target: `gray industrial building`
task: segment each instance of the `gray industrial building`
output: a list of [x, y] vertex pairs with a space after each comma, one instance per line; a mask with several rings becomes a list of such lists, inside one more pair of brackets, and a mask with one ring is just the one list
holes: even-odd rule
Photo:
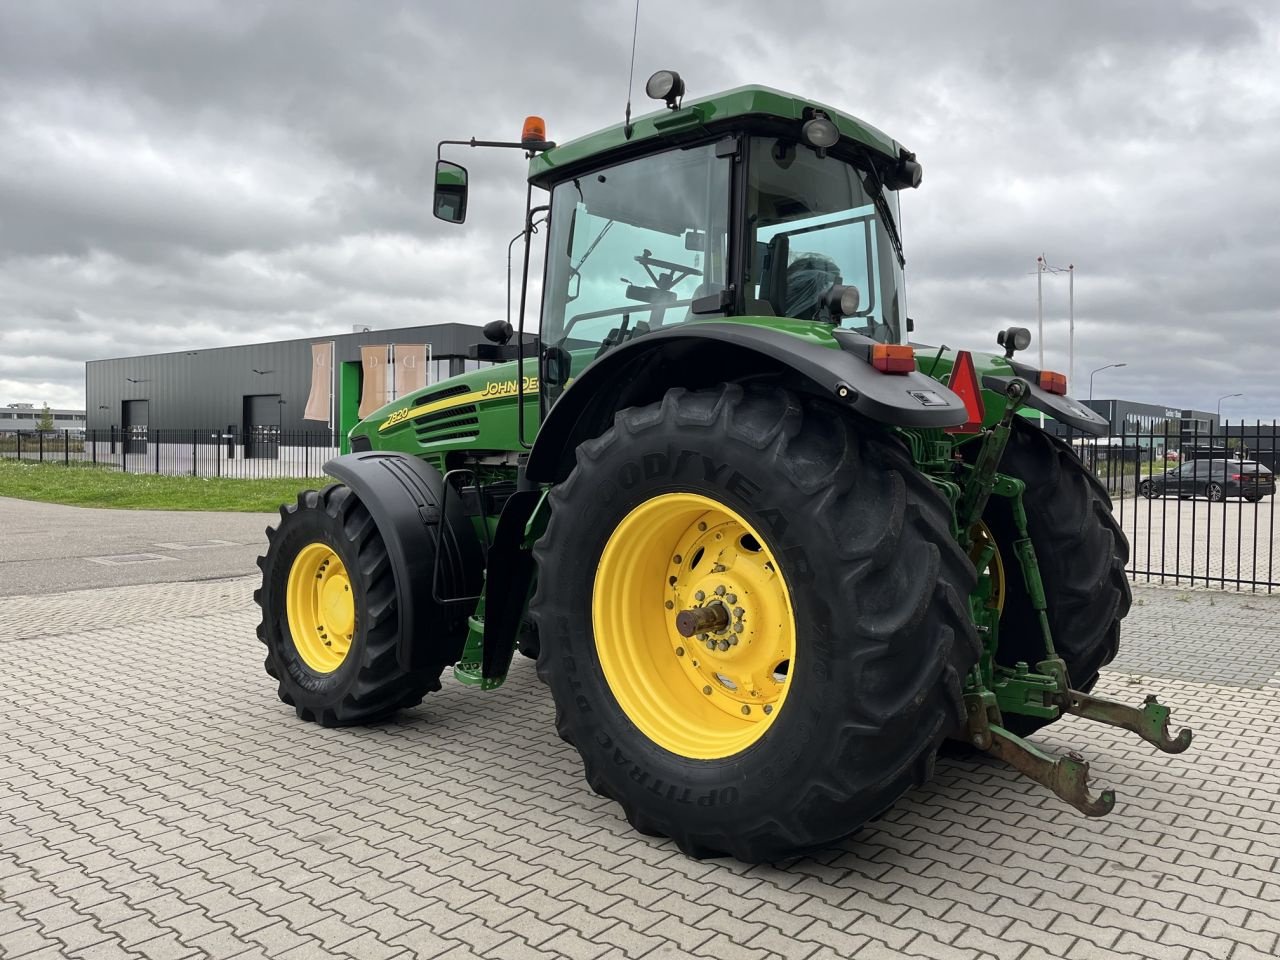
[[1161, 432], [1167, 423], [1169, 433], [1207, 431], [1219, 427], [1219, 417], [1212, 412], [1178, 408], [1162, 405], [1115, 399], [1084, 400], [1081, 402], [1109, 420], [1112, 434]]
[[[29, 403], [10, 403], [0, 408], [0, 433], [23, 432], [36, 431], [44, 414], [44, 407]], [[50, 408], [49, 415], [53, 431], [82, 431], [85, 427], [85, 411], [81, 409]]]
[[252, 457], [254, 443], [275, 446], [290, 435], [318, 445], [327, 434], [336, 446], [362, 415], [405, 392], [487, 364], [467, 358], [470, 346], [483, 341], [480, 328], [456, 322], [289, 340], [90, 361], [85, 364], [87, 424], [90, 434], [137, 446], [180, 431], [215, 431]]

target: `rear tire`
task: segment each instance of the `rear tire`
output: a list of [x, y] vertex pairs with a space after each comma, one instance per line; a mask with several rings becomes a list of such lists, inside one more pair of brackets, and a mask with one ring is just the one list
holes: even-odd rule
[[[268, 551], [257, 562], [262, 571], [262, 586], [253, 595], [263, 614], [256, 635], [267, 647], [265, 671], [278, 681], [279, 700], [294, 707], [299, 718], [328, 727], [377, 722], [402, 709], [418, 704], [426, 692], [440, 689], [439, 677], [445, 666], [457, 661], [463, 638], [433, 638], [432, 649], [420, 641], [414, 649], [414, 667], [401, 662], [398, 599], [386, 546], [368, 510], [349, 487], [336, 483], [318, 492], [310, 489], [299, 494], [296, 504], [281, 506], [279, 527], [267, 527]], [[307, 559], [317, 553], [328, 557], [328, 566], [313, 579], [328, 588], [328, 572], [338, 568], [350, 587], [352, 610], [335, 610], [324, 595], [310, 595], [306, 589], [314, 568]], [[349, 616], [350, 630], [335, 634], [332, 623], [308, 623], [308, 609], [316, 610], [321, 620]], [[326, 649], [326, 640], [349, 645], [341, 656]]]
[[1208, 500], [1215, 503], [1222, 502], [1224, 498], [1223, 488], [1218, 483], [1211, 483], [1206, 486], [1205, 493]]
[[1150, 480], [1142, 482], [1139, 487], [1140, 494], [1147, 499], [1154, 499], [1158, 496], [1154, 486]]
[[[950, 533], [951, 509], [896, 440], [830, 405], [776, 390], [752, 392], [729, 384], [708, 391], [669, 390], [661, 403], [621, 411], [610, 431], [578, 447], [576, 469], [550, 493], [551, 519], [535, 549], [540, 577], [532, 608], [542, 642], [537, 672], [555, 696], [557, 732], [580, 752], [591, 788], [618, 801], [632, 826], [645, 835], [670, 837], [693, 857], [727, 853], [751, 863], [781, 859], [837, 841], [893, 804], [907, 789], [928, 779], [941, 740], [963, 729], [962, 681], [980, 651], [966, 602], [977, 575]], [[728, 606], [745, 606], [746, 631], [723, 660], [698, 637], [682, 638], [663, 597], [674, 597], [684, 609], [684, 578], [703, 562], [713, 564], [695, 575], [729, 579]], [[747, 721], [724, 708], [723, 691], [689, 681], [689, 669], [764, 650], [789, 635], [795, 658], [759, 685], [760, 701], [740, 700]], [[631, 552], [651, 551], [677, 575], [599, 579]], [[679, 549], [652, 531], [671, 523], [694, 538], [716, 535], [723, 520], [734, 548]], [[751, 570], [780, 571], [779, 584], [749, 592], [734, 583], [746, 550], [756, 555]], [[756, 615], [772, 590], [789, 599], [766, 609], [788, 611], [778, 619]], [[753, 724], [774, 704], [773, 716], [757, 730]], [[618, 674], [618, 656], [632, 669]]]
[[[1065, 443], [1032, 426], [1016, 422], [999, 470], [1026, 482], [1024, 500], [1029, 534], [1035, 550], [1046, 597], [1047, 614], [1056, 652], [1065, 661], [1073, 688], [1087, 693], [1097, 682], [1100, 668], [1114, 659], [1119, 647], [1120, 624], [1131, 606], [1131, 592], [1124, 568], [1129, 556], [1129, 545], [1111, 511], [1111, 501], [1104, 487]], [[983, 516], [1002, 552], [1007, 576], [1005, 606], [1001, 618], [997, 661], [1008, 667], [1022, 660], [1033, 667], [1045, 654], [1038, 620], [1010, 547], [1017, 538], [1009, 500], [993, 495]], [[1030, 733], [1053, 721], [1012, 714], [1004, 718], [1009, 729], [1018, 734]]]

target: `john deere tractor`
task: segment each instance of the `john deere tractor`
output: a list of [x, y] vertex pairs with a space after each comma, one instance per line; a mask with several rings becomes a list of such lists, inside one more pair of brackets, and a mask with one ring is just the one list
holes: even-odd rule
[[[1073, 431], [1102, 432], [1103, 419], [1067, 396], [1065, 378], [1017, 359], [1031, 339], [1024, 328], [1004, 330], [990, 355], [910, 343], [897, 196], [922, 182], [916, 156], [862, 120], [802, 97], [750, 86], [685, 103], [680, 76], [663, 70], [648, 81], [657, 112], [558, 146], [547, 140], [541, 121], [530, 117], [519, 141], [444, 140], [440, 147], [522, 150], [529, 164], [517, 322], [494, 320], [471, 353], [480, 368], [399, 398], [350, 431], [351, 453], [326, 464], [335, 484], [301, 494], [269, 532], [259, 601], [267, 670], [300, 718], [325, 725], [377, 723], [440, 688], [443, 671], [480, 692], [501, 688], [517, 649], [532, 657], [555, 702], [557, 732], [580, 753], [589, 787], [617, 801], [640, 833], [670, 837], [687, 853], [767, 862], [844, 837], [929, 777], [948, 737], [1003, 759], [1090, 817], [1112, 810], [1113, 791], [1094, 791], [1079, 755], [1052, 756], [1025, 738], [1068, 713], [1128, 729], [1169, 753], [1187, 749], [1191, 731], [1169, 735], [1169, 710], [1151, 697], [1135, 708], [1091, 696], [1100, 668], [1113, 658], [1131, 598], [1124, 572], [1128, 549], [1104, 490], [1063, 441], [1041, 430], [1039, 412]], [[467, 215], [467, 170], [438, 160], [435, 215], [458, 224]], [[538, 333], [524, 332], [530, 258], [536, 240], [544, 265]]]

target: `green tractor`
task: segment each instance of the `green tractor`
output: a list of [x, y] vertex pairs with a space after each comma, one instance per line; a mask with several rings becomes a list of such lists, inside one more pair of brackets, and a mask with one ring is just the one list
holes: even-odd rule
[[[866, 122], [804, 98], [753, 85], [685, 104], [679, 75], [663, 70], [648, 81], [659, 111], [559, 146], [548, 141], [539, 118], [530, 118], [519, 142], [445, 141], [442, 145], [521, 149], [529, 165], [517, 323], [493, 321], [471, 355], [485, 366], [399, 398], [350, 431], [351, 453], [326, 464], [336, 484], [301, 494], [269, 532], [259, 592], [267, 670], [300, 718], [329, 726], [379, 722], [439, 689], [443, 671], [482, 691], [501, 687], [517, 650], [532, 657], [555, 702], [557, 732], [580, 753], [590, 788], [617, 801], [640, 833], [672, 838], [684, 852], [768, 862], [828, 844], [852, 832], [929, 777], [948, 738], [1000, 757], [1090, 817], [1108, 813], [1115, 795], [1090, 788], [1087, 763], [1075, 753], [1055, 758], [1024, 738], [1068, 713], [1129, 729], [1168, 753], [1187, 749], [1191, 731], [1169, 735], [1169, 710], [1151, 697], [1135, 708], [1090, 696], [1101, 667], [1113, 658], [1131, 598], [1124, 571], [1128, 548], [1104, 490], [1068, 447], [1019, 412], [1038, 411], [1078, 431], [1102, 432], [1102, 418], [1066, 395], [1065, 377], [1018, 361], [1031, 336], [1021, 327], [1002, 332], [993, 355], [909, 343], [897, 194], [922, 180], [915, 156]], [[458, 224], [467, 216], [467, 170], [438, 159], [435, 215]], [[534, 237], [545, 244], [539, 333], [523, 331]]]

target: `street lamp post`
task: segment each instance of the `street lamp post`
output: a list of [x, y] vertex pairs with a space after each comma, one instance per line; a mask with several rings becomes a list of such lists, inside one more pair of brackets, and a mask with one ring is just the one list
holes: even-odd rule
[[1225, 395], [1219, 398], [1217, 402], [1217, 415], [1218, 423], [1221, 424], [1221, 404], [1224, 399], [1243, 397], [1245, 395], [1241, 393], [1232, 393], [1234, 394]]
[[1109, 368], [1117, 368], [1127, 366], [1127, 362], [1119, 362], [1102, 366], [1091, 371], [1090, 376], [1089, 399], [1091, 402], [1093, 398], [1093, 378], [1096, 373]]

